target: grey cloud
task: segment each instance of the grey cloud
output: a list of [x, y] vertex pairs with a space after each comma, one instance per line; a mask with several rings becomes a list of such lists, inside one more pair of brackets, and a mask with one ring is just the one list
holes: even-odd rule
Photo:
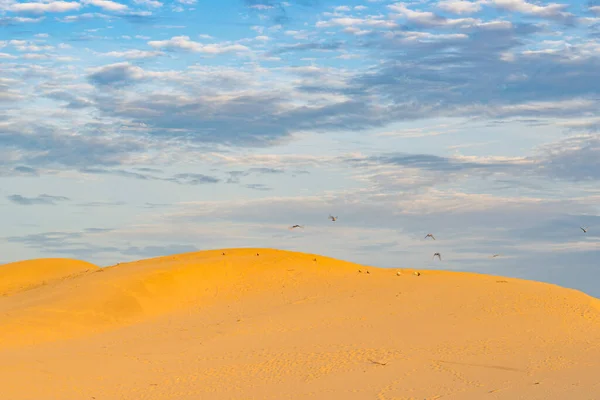
[[205, 184], [211, 184], [220, 182], [220, 179], [202, 174], [194, 173], [181, 173], [177, 174], [170, 178], [165, 179], [180, 184], [194, 185]]
[[81, 238], [83, 235], [78, 232], [43, 232], [45, 233], [32, 234], [20, 236], [13, 236], [4, 238], [9, 242], [25, 244], [30, 247], [39, 248], [51, 248], [63, 246], [66, 244], [71, 244], [73, 240]]
[[[503, 161], [477, 162], [454, 157], [445, 157], [427, 154], [388, 153], [370, 156], [366, 158], [350, 158], [343, 160], [357, 168], [367, 168], [373, 165], [393, 165], [446, 174], [448, 178], [454, 173], [463, 172], [472, 175], [476, 174], [480, 176], [503, 173], [504, 178], [495, 181], [507, 188], [521, 187], [534, 191], [542, 192], [544, 188], [531, 182], [523, 182], [522, 178], [526, 177], [530, 179], [536, 177], [544, 179], [561, 179], [569, 181], [595, 181], [600, 180], [600, 135], [575, 136], [541, 146], [537, 152], [527, 157]], [[420, 186], [418, 183], [413, 183], [414, 187]], [[436, 181], [429, 181], [430, 185]]]
[[55, 196], [44, 194], [39, 195], [36, 197], [25, 197], [21, 195], [15, 195], [17, 194], [7, 196], [8, 200], [16, 204], [23, 205], [55, 205], [59, 202], [67, 201], [71, 200], [67, 197], [61, 196]]
[[249, 176], [252, 174], [267, 174], [271, 175], [276, 174], [281, 174], [285, 173], [285, 170], [280, 168], [258, 167], [254, 167], [246, 170], [240, 171], [231, 171], [227, 172], [229, 177], [225, 183], [240, 183], [241, 178], [245, 176]]
[[31, 166], [61, 166], [85, 168], [90, 165], [116, 166], [121, 164], [122, 160], [134, 153], [141, 152], [147, 149], [141, 141], [123, 137], [116, 139], [108, 137], [85, 135], [65, 135], [56, 132], [56, 128], [50, 126], [38, 125], [34, 122], [27, 124], [22, 122], [4, 126], [0, 133], [0, 146], [6, 149], [13, 149], [23, 152], [23, 156], [19, 163], [25, 163]]
[[89, 81], [97, 86], [121, 88], [132, 84], [136, 81], [141, 79], [140, 68], [131, 65], [127, 63], [119, 63], [117, 64], [113, 64], [102, 67], [88, 76]]
[[250, 189], [261, 191], [268, 191], [273, 190], [272, 188], [266, 185], [262, 184], [248, 184], [244, 186]]
[[26, 166], [17, 166], [12, 169], [14, 175], [27, 176], [39, 176], [39, 171], [35, 168], [30, 167]]
[[56, 91], [52, 91], [45, 94], [45, 97], [60, 101], [67, 102], [66, 108], [79, 109], [93, 106], [93, 102], [84, 98], [76, 96], [71, 93], [61, 90]]
[[468, 37], [437, 41], [402, 41], [402, 34], [393, 39], [384, 37], [365, 43], [368, 47], [388, 52], [387, 61], [370, 71], [354, 79], [353, 83], [359, 85], [362, 92], [377, 92], [389, 96], [398, 102], [416, 102], [438, 107], [449, 114], [458, 106], [469, 104], [492, 106], [496, 104], [512, 104], [530, 101], [545, 101], [597, 94], [600, 89], [600, 82], [594, 78], [600, 65], [600, 57], [583, 57], [576, 61], [567, 59], [570, 53], [516, 55], [514, 61], [501, 61], [502, 53], [519, 50], [529, 35], [538, 31], [538, 27], [525, 24], [518, 24], [509, 29], [471, 28], [458, 32], [468, 34]]
[[289, 45], [281, 46], [269, 52], [270, 55], [277, 55], [291, 52], [302, 51], [318, 50], [325, 51], [330, 51], [337, 50], [342, 48], [344, 44], [343, 42], [334, 42], [330, 43], [301, 43]]
[[249, 174], [250, 173], [269, 174], [281, 174], [285, 172], [285, 170], [280, 168], [257, 167], [256, 167], [248, 169]]
[[[94, 244], [95, 240], [94, 235], [101, 233], [109, 232], [112, 229], [100, 228], [88, 228], [81, 231], [73, 232], [56, 231], [6, 237], [4, 238], [7, 242], [21, 244], [27, 247], [47, 253], [56, 254], [60, 254], [86, 260], [93, 262], [93, 259], [99, 257], [99, 253], [108, 253], [112, 256], [120, 250], [117, 247], [105, 245], [98, 245]], [[92, 242], [85, 241], [92, 239]]]
[[109, 228], [88, 228], [84, 229], [84, 232], [89, 233], [105, 233], [113, 231], [113, 229]]
[[595, 181], [600, 180], [600, 135], [595, 135], [591, 136], [569, 138], [543, 147], [541, 158], [541, 165], [543, 172], [551, 176], [574, 181]]
[[[600, 67], [600, 58], [588, 57], [567, 61], [567, 55], [542, 54], [516, 55], [514, 61], [501, 61], [502, 54], [520, 49], [530, 35], [541, 28], [528, 24], [517, 24], [509, 28], [472, 27], [460, 32], [467, 34], [467, 38], [446, 40], [399, 42], [382, 36], [377, 42], [365, 42], [364, 47], [373, 49], [384, 61], [371, 69], [347, 78], [344, 84], [335, 86], [323, 82], [319, 92], [344, 94], [352, 100], [318, 107], [286, 107], [293, 96], [282, 93], [257, 94], [242, 96], [217, 104], [196, 94], [185, 97], [170, 95], [148, 95], [145, 99], [131, 100], [109, 95], [99, 99], [97, 106], [106, 115], [144, 124], [152, 136], [175, 138], [189, 142], [218, 143], [235, 146], [268, 146], [276, 144], [296, 130], [360, 130], [383, 126], [391, 122], [443, 116], [462, 116], [486, 118], [505, 118], [509, 116], [535, 118], [582, 115], [595, 109], [590, 103], [586, 108], [518, 107], [529, 102], [562, 101], [578, 97], [595, 96], [600, 92], [600, 80], [595, 78]], [[120, 66], [119, 73], [99, 79], [104, 84], [116, 82], [125, 86], [138, 80], [137, 73]], [[315, 76], [314, 83], [302, 81], [295, 90], [312, 90], [318, 87], [319, 77]], [[281, 48], [273, 51], [317, 48], [325, 44], [301, 43], [290, 48]]]
[[157, 176], [163, 171], [152, 168], [137, 168], [135, 169], [145, 173], [128, 171], [123, 169], [90, 167], [79, 168], [79, 172], [90, 174], [102, 174], [113, 175], [142, 180], [166, 181], [179, 184], [194, 185], [220, 182], [219, 178], [202, 174], [194, 173], [180, 173], [169, 177]]
[[88, 174], [98, 174], [113, 175], [142, 180], [157, 180], [161, 178], [159, 178], [152, 175], [139, 173], [120, 169], [112, 169], [93, 167], [84, 167], [79, 169], [80, 172]]
[[[81, 203], [77, 204], [77, 206], [82, 207], [105, 207], [118, 206], [125, 205], [128, 203], [117, 201], [97, 201], [95, 202], [91, 202]], [[89, 228], [92, 229], [96, 229], [94, 228]]]
[[[464, 161], [455, 158], [443, 157], [433, 155], [421, 154], [388, 154], [370, 157], [365, 161], [383, 164], [391, 164], [427, 170], [451, 172], [466, 170], [480, 170], [506, 168], [513, 168], [517, 165], [508, 162], [506, 163], [497, 162], [493, 163], [483, 163]], [[349, 159], [348, 162], [361, 164], [361, 159]]]
[[[266, 12], [272, 15], [273, 22], [277, 24], [285, 24], [291, 22], [291, 18], [289, 14], [286, 10], [286, 1], [274, 0], [242, 0], [243, 4], [247, 6], [251, 10], [256, 10], [259, 12]], [[288, 0], [287, 3], [307, 7], [315, 7], [327, 0]], [[263, 8], [255, 8], [263, 6]]]

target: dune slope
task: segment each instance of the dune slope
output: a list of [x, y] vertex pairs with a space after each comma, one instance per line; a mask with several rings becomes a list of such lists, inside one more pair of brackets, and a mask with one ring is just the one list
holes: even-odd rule
[[17, 262], [0, 265], [0, 296], [10, 294], [18, 291], [25, 290], [79, 274], [98, 269], [96, 265], [83, 261], [64, 258], [44, 258]]
[[0, 384], [6, 397], [16, 400], [49, 397], [64, 399], [306, 399], [483, 399], [543, 399], [592, 398], [600, 389], [596, 378], [600, 372], [600, 301], [577, 291], [543, 283], [476, 274], [435, 271], [390, 270], [357, 265], [316, 255], [266, 249], [224, 249], [157, 258], [122, 264], [52, 282], [0, 298]]

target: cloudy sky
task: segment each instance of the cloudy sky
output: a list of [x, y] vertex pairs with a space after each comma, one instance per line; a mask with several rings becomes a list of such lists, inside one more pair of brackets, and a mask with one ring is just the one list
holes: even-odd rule
[[[195, 250], [232, 247], [269, 247], [310, 252], [376, 266], [464, 270], [549, 281], [600, 296], [598, 261], [600, 233], [600, 2], [573, 1], [562, 3], [516, 0], [454, 0], [399, 2], [384, 0], [132, 0], [0, 1], [0, 263], [42, 257], [74, 257], [102, 265]], [[293, 223], [306, 226], [303, 230], [288, 230]], [[442, 253], [442, 261], [431, 259], [434, 252]], [[423, 238], [432, 232], [437, 240]]]

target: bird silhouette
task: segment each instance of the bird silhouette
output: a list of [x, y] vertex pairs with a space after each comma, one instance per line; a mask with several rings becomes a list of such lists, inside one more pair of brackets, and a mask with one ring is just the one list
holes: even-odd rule
[[292, 226], [291, 225], [290, 229], [300, 228], [304, 228], [304, 226], [298, 225], [297, 224]]
[[333, 222], [335, 222], [338, 218], [337, 216], [333, 217], [335, 216], [329, 215], [329, 219]]
[[426, 235], [425, 238], [426, 239], [428, 237], [430, 237], [434, 240], [436, 240], [434, 236], [430, 233]]
[[580, 227], [581, 230], [585, 233], [587, 233], [587, 229], [589, 228], [586, 227]]
[[501, 255], [499, 254], [495, 254], [491, 256], [491, 258], [495, 258]]
[[437, 256], [441, 262], [441, 254], [437, 252], [435, 253], [434, 254], [432, 258], [433, 259]]

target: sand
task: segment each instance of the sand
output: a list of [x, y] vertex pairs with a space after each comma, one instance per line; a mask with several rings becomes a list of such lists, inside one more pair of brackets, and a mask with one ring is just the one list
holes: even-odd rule
[[383, 269], [340, 261], [317, 255], [267, 249], [226, 249], [155, 258], [101, 268], [78, 260], [42, 259], [0, 266], [0, 386], [3, 399], [17, 400], [238, 399], [600, 399], [600, 301], [577, 291], [543, 283], [478, 274], [424, 270], [418, 276], [411, 269]]

